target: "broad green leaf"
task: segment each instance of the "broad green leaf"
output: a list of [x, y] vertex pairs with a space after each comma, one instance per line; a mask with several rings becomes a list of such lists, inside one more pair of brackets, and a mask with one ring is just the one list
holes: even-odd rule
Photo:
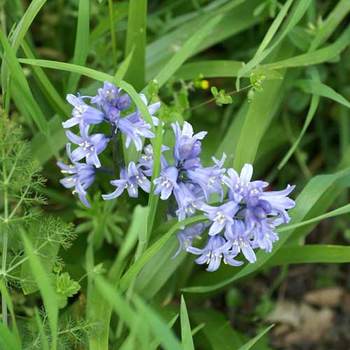
[[183, 296], [181, 296], [180, 318], [181, 324], [181, 330], [182, 348], [185, 350], [195, 350], [194, 346], [191, 331], [191, 327], [189, 319], [186, 305], [185, 300]]
[[222, 17], [223, 16], [218, 16], [213, 18], [209, 21], [201, 25], [200, 27], [184, 44], [174, 55], [161, 70], [154, 79], [159, 83], [159, 87], [163, 86], [175, 73], [179, 68], [187, 59], [193, 55], [195, 51], [198, 46], [207, 36], [211, 35], [214, 28], [218, 24]]
[[223, 16], [219, 23], [214, 28], [211, 35], [206, 37], [192, 53], [195, 54], [214, 45], [219, 42], [248, 28], [252, 27], [263, 19], [267, 17], [266, 13], [259, 16], [253, 16], [254, 9], [262, 0], [252, 0], [248, 1], [240, 0], [234, 0], [221, 5], [222, 1], [216, 1], [219, 5], [214, 8], [209, 3], [208, 9], [204, 8], [203, 11], [199, 11], [194, 17], [171, 32], [158, 39], [147, 46], [146, 72], [147, 76], [146, 80], [148, 81], [154, 78], [162, 68], [184, 44], [188, 39], [188, 33], [193, 33], [198, 31], [199, 26], [211, 20], [214, 16], [219, 15]]
[[131, 52], [135, 52], [132, 56], [130, 66], [125, 76], [125, 80], [132, 84], [137, 90], [141, 90], [145, 84], [145, 55], [147, 27], [147, 0], [130, 0], [129, 3], [128, 22], [125, 51], [125, 57], [129, 56]]
[[[79, 0], [78, 18], [77, 23], [77, 28], [75, 38], [75, 43], [74, 54], [73, 58], [72, 63], [76, 65], [84, 65], [86, 61], [88, 55], [90, 35], [90, 0]], [[71, 74], [69, 77], [67, 87], [67, 93], [75, 93], [79, 80], [79, 75], [75, 74]]]
[[38, 257], [34, 252], [32, 244], [23, 231], [21, 237], [24, 244], [25, 252], [29, 259], [29, 263], [35, 280], [39, 288], [44, 304], [48, 316], [48, 320], [51, 332], [51, 349], [54, 350], [57, 348], [58, 314], [58, 305], [57, 296], [55, 291], [52, 285], [52, 282], [46, 271], [42, 265]]

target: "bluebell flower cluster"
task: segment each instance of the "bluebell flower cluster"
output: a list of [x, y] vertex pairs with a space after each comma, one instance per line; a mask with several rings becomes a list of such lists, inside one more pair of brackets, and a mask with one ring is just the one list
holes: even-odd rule
[[[178, 234], [179, 248], [175, 255], [185, 251], [197, 256], [195, 263], [206, 264], [208, 272], [217, 270], [222, 262], [232, 266], [239, 266], [243, 264], [243, 257], [250, 263], [255, 263], [257, 248], [271, 253], [274, 242], [278, 240], [277, 227], [290, 221], [288, 210], [294, 207], [294, 201], [288, 197], [295, 187], [288, 185], [283, 191], [269, 191], [267, 182], [253, 179], [253, 166], [246, 163], [239, 174], [232, 168], [226, 169], [224, 165], [226, 157], [224, 153], [221, 159], [212, 158], [212, 165], [206, 167], [201, 160], [202, 142], [207, 132], [194, 133], [192, 126], [189, 122], [171, 124], [174, 137], [174, 146], [170, 148], [162, 144], [160, 163], [161, 167], [159, 176], [152, 181], [154, 158], [152, 145], [144, 141], [154, 137], [151, 125], [144, 120], [139, 110], [128, 114], [131, 104], [130, 97], [111, 83], [105, 83], [94, 97], [68, 95], [67, 100], [73, 107], [72, 117], [63, 124], [64, 128], [79, 127], [79, 136], [67, 129], [66, 134], [70, 142], [67, 146], [67, 153], [72, 165], [58, 164], [61, 170], [69, 176], [61, 180], [62, 185], [73, 190], [85, 205], [89, 205], [86, 196], [86, 191], [94, 182], [96, 171], [102, 165], [98, 157], [106, 148], [111, 139], [119, 133], [124, 134], [126, 147], [133, 143], [141, 155], [137, 162], [131, 162], [120, 169], [120, 177], [109, 182], [115, 189], [110, 193], [101, 195], [104, 200], [112, 200], [126, 193], [133, 198], [138, 197], [140, 189], [148, 194], [154, 187], [154, 193], [170, 203], [168, 215], [181, 221], [194, 215], [203, 214], [208, 220], [182, 228]], [[101, 123], [110, 123], [112, 135], [90, 132], [90, 127]], [[148, 106], [154, 125], [158, 125], [158, 120], [154, 115], [160, 107], [160, 102]], [[203, 241], [204, 237], [208, 237], [202, 247], [198, 247], [198, 243]], [[144, 95], [140, 95], [146, 106], [147, 101]], [[71, 143], [75, 145], [75, 149], [71, 152]]]
[[[71, 118], [61, 124], [66, 130], [66, 136], [70, 142], [66, 147], [67, 155], [71, 163], [67, 165], [61, 162], [57, 163], [63, 174], [68, 175], [60, 181], [62, 185], [77, 194], [82, 203], [88, 207], [90, 206], [87, 197], [87, 190], [94, 182], [97, 170], [102, 167], [99, 156], [107, 147], [111, 140], [120, 133], [125, 136], [127, 149], [132, 142], [137, 150], [141, 150], [145, 139], [153, 138], [152, 126], [143, 119], [139, 110], [128, 113], [132, 104], [129, 95], [111, 83], [105, 82], [102, 88], [98, 89], [96, 96], [67, 95], [67, 100], [73, 107]], [[117, 197], [126, 189], [131, 197], [137, 197], [139, 187], [148, 192], [150, 188], [150, 182], [143, 174], [142, 167], [131, 162], [126, 169], [121, 169], [121, 179], [110, 182], [118, 188], [113, 194], [104, 196], [105, 200]], [[140, 94], [143, 103], [147, 105], [154, 124], [158, 124], [158, 119], [152, 115], [161, 107], [159, 102], [149, 105], [145, 96]], [[104, 123], [110, 125], [110, 136], [103, 133], [91, 133], [92, 128]], [[79, 134], [73, 133], [69, 128], [78, 127]], [[76, 146], [72, 151], [72, 144]]]

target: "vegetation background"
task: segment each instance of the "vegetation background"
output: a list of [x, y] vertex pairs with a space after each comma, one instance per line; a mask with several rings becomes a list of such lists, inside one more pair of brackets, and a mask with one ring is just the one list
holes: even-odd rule
[[[0, 349], [12, 350], [23, 349], [257, 349], [349, 349], [350, 297], [349, 198], [350, 176], [350, 31], [350, 0], [148, 0], [113, 1], [109, 0], [0, 0], [1, 109], [0, 138], [0, 219], [2, 321], [0, 325]], [[59, 183], [60, 174], [56, 165], [66, 142], [61, 122], [69, 117], [71, 110], [64, 97], [68, 93], [93, 94], [103, 81], [113, 81], [133, 96], [142, 89], [152, 99], [160, 98], [163, 106], [159, 115], [167, 127], [171, 122], [189, 120], [196, 129], [209, 131], [203, 146], [205, 159], [227, 153], [229, 165], [239, 170], [245, 162], [254, 163], [255, 177], [268, 179], [274, 188], [283, 188], [288, 183], [297, 185], [294, 195], [297, 204], [291, 213], [292, 222], [279, 230], [280, 239], [271, 254], [259, 253], [257, 263], [238, 268], [223, 266], [214, 274], [193, 263], [193, 257], [183, 254], [172, 260], [177, 244], [176, 233], [180, 227], [175, 221], [165, 222], [162, 205], [155, 197], [105, 202], [100, 197], [108, 184], [108, 179], [95, 184], [92, 209], [83, 208]]]

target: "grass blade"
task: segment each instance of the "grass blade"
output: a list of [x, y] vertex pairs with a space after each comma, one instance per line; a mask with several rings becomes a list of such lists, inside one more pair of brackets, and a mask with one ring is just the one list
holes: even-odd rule
[[[74, 56], [72, 62], [76, 65], [84, 65], [86, 61], [88, 55], [90, 35], [90, 0], [80, 0], [79, 3], [78, 15], [77, 28], [75, 40]], [[66, 89], [67, 93], [74, 93], [77, 87], [79, 80], [79, 75], [75, 74], [71, 74], [69, 77]]]
[[194, 347], [191, 329], [190, 323], [187, 310], [185, 301], [183, 296], [181, 296], [180, 318], [181, 324], [181, 330], [182, 348], [185, 350], [192, 350], [196, 349]]
[[58, 305], [57, 296], [49, 277], [38, 257], [34, 252], [32, 244], [25, 234], [26, 233], [22, 232], [21, 237], [24, 244], [25, 252], [28, 257], [28, 260], [35, 280], [37, 284], [44, 302], [45, 309], [47, 313], [51, 332], [51, 349], [55, 350], [57, 347], [58, 316]]
[[240, 350], [247, 350], [252, 349], [253, 346], [268, 332], [274, 327], [274, 325], [270, 325], [270, 326], [266, 328], [262, 331], [256, 336], [250, 340], [245, 344], [238, 349]]
[[145, 56], [147, 27], [146, 29], [147, 21], [147, 0], [130, 0], [129, 5], [128, 24], [127, 31], [125, 57], [127, 57], [133, 50], [134, 52], [131, 60], [130, 69], [126, 72], [125, 80], [135, 87], [137, 90], [141, 90], [145, 84]]
[[276, 253], [267, 265], [269, 266], [275, 266], [289, 264], [324, 263], [350, 263], [350, 247], [345, 246], [329, 245], [306, 245], [304, 246], [290, 246], [281, 248], [279, 252]]

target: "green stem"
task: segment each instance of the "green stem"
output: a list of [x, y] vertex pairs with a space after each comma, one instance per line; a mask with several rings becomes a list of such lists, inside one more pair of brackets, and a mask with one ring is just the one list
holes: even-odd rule
[[113, 1], [114, 0], [108, 0], [109, 12], [110, 29], [112, 45], [112, 51], [113, 63], [116, 64], [117, 60], [116, 40], [114, 21]]

